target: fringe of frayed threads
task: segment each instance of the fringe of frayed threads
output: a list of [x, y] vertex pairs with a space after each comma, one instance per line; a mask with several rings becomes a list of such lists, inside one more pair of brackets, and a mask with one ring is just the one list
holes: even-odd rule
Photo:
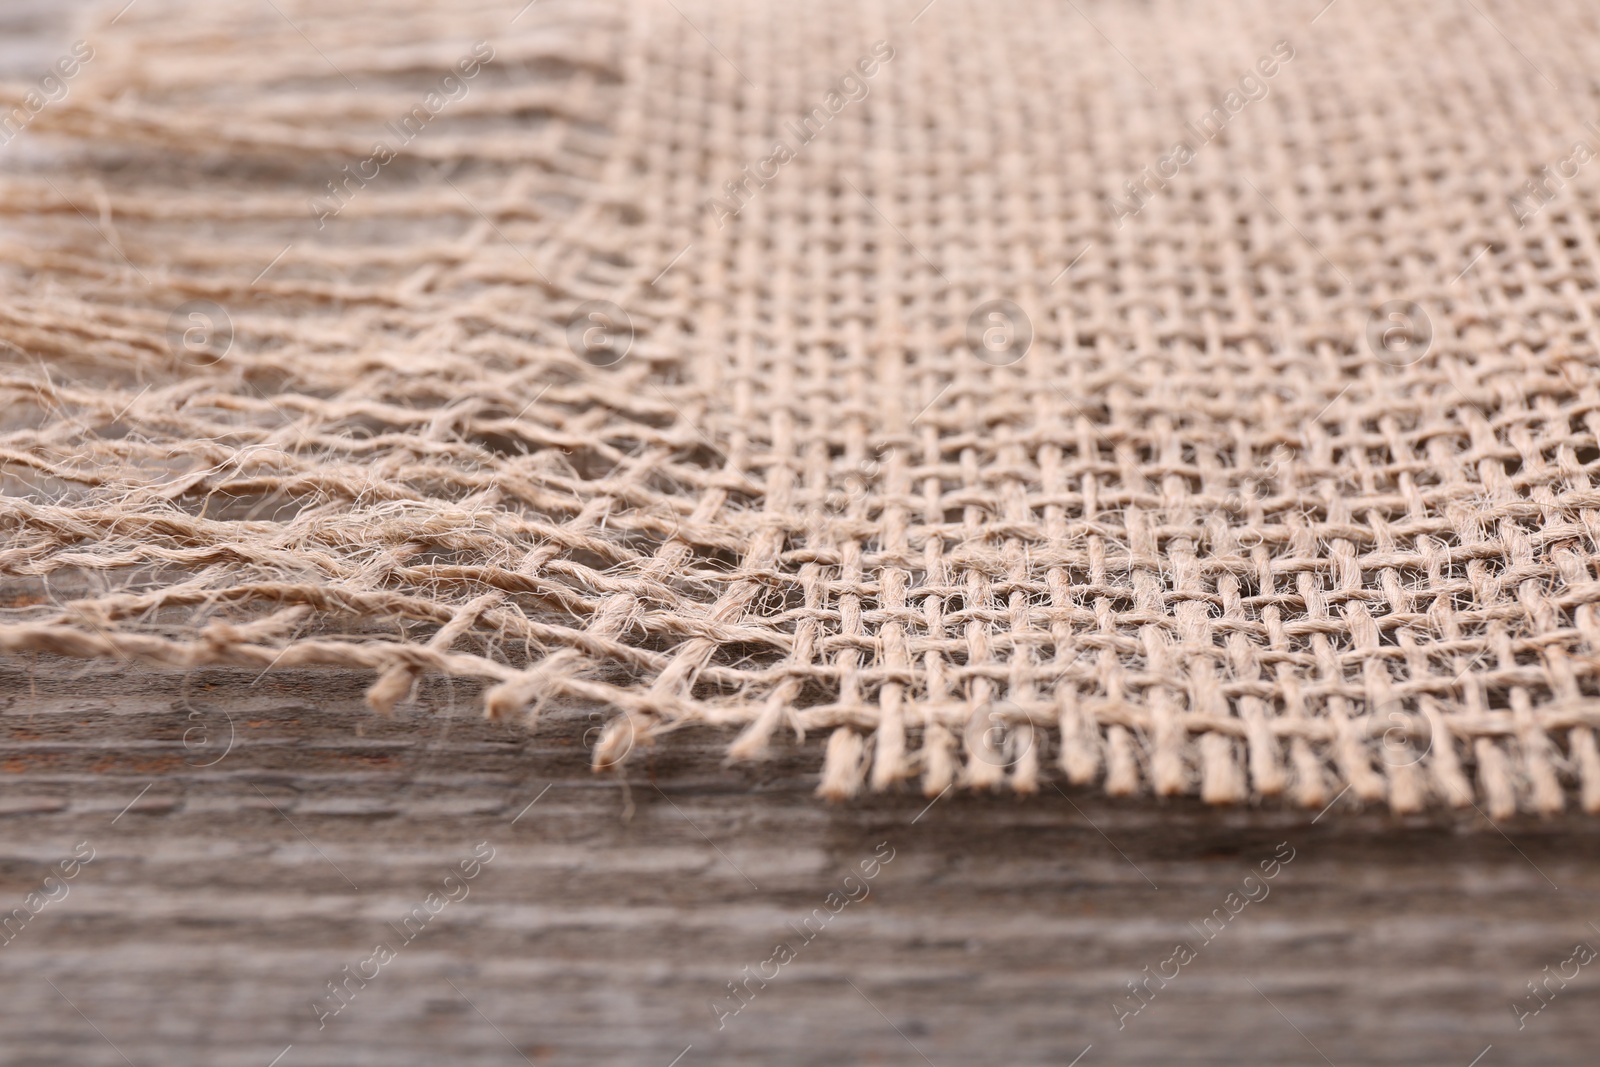
[[[867, 786], [879, 793], [920, 774], [923, 794], [937, 797], [952, 787], [1031, 794], [1038, 791], [1053, 732], [1039, 721], [1055, 725], [1057, 766], [1072, 786], [1090, 786], [1101, 780], [1108, 796], [1136, 796], [1148, 790], [1159, 796], [1199, 795], [1206, 804], [1233, 805], [1260, 797], [1285, 796], [1307, 809], [1321, 809], [1347, 789], [1364, 803], [1387, 803], [1395, 814], [1419, 813], [1435, 798], [1458, 810], [1476, 805], [1477, 793], [1443, 716], [1433, 710], [1426, 715], [1434, 741], [1414, 762], [1387, 764], [1372, 755], [1377, 746], [1360, 717], [1293, 727], [1305, 731], [1320, 728], [1323, 756], [1306, 736], [1289, 736], [1286, 768], [1284, 746], [1272, 721], [1239, 722], [1241, 738], [1213, 728], [1190, 741], [1173, 734], [1189, 732], [1182, 722], [1151, 731], [1123, 724], [1146, 717], [1144, 708], [1119, 704], [1114, 722], [1102, 723], [1084, 708], [1041, 706], [1030, 713], [1007, 701], [1015, 716], [1002, 723], [981, 707], [960, 733], [937, 721], [924, 725], [919, 749], [911, 750], [898, 694], [882, 705], [883, 720], [875, 727], [835, 726], [827, 741], [817, 794], [833, 801], [851, 800]], [[1567, 796], [1555, 769], [1555, 745], [1543, 730], [1518, 739], [1524, 747], [1521, 769], [1493, 737], [1468, 738], [1485, 809], [1492, 818], [1510, 817], [1519, 809], [1519, 778], [1527, 795], [1522, 806], [1544, 816], [1562, 812]], [[495, 685], [485, 695], [485, 717], [495, 721], [525, 712], [530, 729], [537, 724], [539, 698], [560, 672], [579, 663], [579, 653], [562, 649], [535, 668]], [[641, 709], [623, 709], [598, 730], [590, 766], [597, 772], [621, 768], [639, 740], [651, 741], [656, 719]], [[1600, 815], [1600, 745], [1592, 728], [1574, 725], [1568, 733], [1585, 812]], [[771, 697], [727, 749], [732, 761], [751, 762], [767, 757], [772, 734], [790, 708]], [[368, 704], [385, 715], [409, 692], [419, 667], [391, 666], [367, 693]], [[682, 718], [706, 720], [675, 699]], [[454, 640], [443, 628], [429, 644]], [[1139, 739], [1154, 732], [1154, 745]]]
[[[1419, 813], [1437, 801], [1457, 810], [1479, 805], [1493, 819], [1514, 816], [1520, 808], [1544, 816], [1559, 814], [1566, 807], [1566, 792], [1558, 774], [1556, 745], [1542, 729], [1516, 739], [1523, 747], [1520, 762], [1493, 737], [1462, 738], [1474, 766], [1464, 765], [1455, 740], [1437, 715], [1433, 716], [1436, 742], [1415, 764], [1387, 765], [1372, 756], [1373, 744], [1362, 742], [1359, 719], [1322, 744], [1332, 751], [1321, 755], [1304, 736], [1288, 739], [1286, 768], [1284, 746], [1269, 724], [1261, 735], [1241, 739], [1213, 729], [1190, 740], [1147, 744], [1134, 729], [1117, 723], [1102, 726], [1085, 715], [1067, 713], [1059, 718], [1057, 765], [1072, 786], [1090, 786], [1101, 780], [1108, 796], [1135, 796], [1147, 791], [1159, 796], [1199, 795], [1206, 804], [1233, 805], [1259, 797], [1285, 796], [1306, 809], [1321, 809], [1347, 790], [1363, 803], [1386, 803], [1395, 814]], [[921, 750], [907, 757], [903, 731], [880, 727], [870, 738], [850, 725], [836, 728], [829, 739], [818, 794], [837, 801], [858, 795], [866, 784], [879, 791], [921, 770], [923, 793], [936, 797], [952, 786], [1032, 794], [1039, 790], [1051, 731], [1026, 721], [1008, 727], [1001, 760], [988, 742], [973, 743], [938, 723], [925, 727]], [[1575, 725], [1568, 732], [1580, 803], [1588, 814], [1600, 814], [1600, 748], [1593, 728]], [[1139, 709], [1126, 706], [1117, 718], [1137, 717]]]
[[[1145, 732], [1118, 722], [1102, 723], [1086, 709], [1041, 707], [1031, 714], [1010, 704], [1017, 717], [999, 726], [991, 713], [975, 712], [963, 733], [935, 721], [922, 728], [920, 749], [910, 750], [898, 700], [884, 703], [884, 720], [870, 730], [838, 725], [828, 738], [817, 794], [836, 802], [854, 798], [866, 787], [879, 793], [920, 774], [923, 794], [936, 797], [952, 787], [1031, 794], [1039, 790], [1052, 739], [1051, 722], [1057, 743], [1056, 764], [1071, 786], [1090, 786], [1101, 780], [1108, 796], [1135, 796], [1147, 791], [1159, 796], [1198, 795], [1206, 804], [1231, 805], [1259, 797], [1286, 796], [1307, 809], [1321, 809], [1347, 789], [1363, 803], [1387, 803], [1395, 814], [1419, 813], [1436, 800], [1461, 810], [1482, 803], [1491, 818], [1510, 817], [1521, 807], [1544, 816], [1562, 812], [1567, 796], [1556, 771], [1559, 755], [1551, 738], [1541, 729], [1520, 737], [1522, 767], [1493, 737], [1463, 737], [1476, 767], [1464, 767], [1454, 734], [1437, 710], [1426, 713], [1433, 741], [1414, 762], [1388, 764], [1373, 754], [1378, 746], [1361, 717], [1319, 721], [1321, 755], [1306, 736], [1289, 736], [1286, 748], [1273, 722], [1239, 723], [1242, 737], [1211, 729], [1190, 740], [1171, 735], [1189, 732], [1180, 721], [1151, 744], [1140, 739]], [[624, 765], [638, 739], [650, 739], [653, 720], [642, 712], [625, 709], [605, 723], [594, 744], [592, 768], [599, 772]], [[1584, 811], [1600, 815], [1600, 747], [1592, 727], [1573, 726], [1568, 735]], [[756, 761], [768, 755], [770, 738], [788, 708], [771, 699], [728, 748], [731, 760]], [[486, 717], [499, 719], [529, 708], [528, 680], [519, 678], [494, 686], [485, 696]], [[368, 691], [372, 707], [384, 712], [411, 687], [409, 676], [399, 689], [401, 668], [393, 668]], [[1138, 706], [1118, 706], [1115, 717], [1124, 721], [1146, 717]], [[544, 662], [539, 682], [560, 668], [559, 653]]]
[[[1260, 717], [1211, 726], [1191, 740], [1180, 716], [1159, 723], [1149, 709], [1124, 703], [1091, 711], [1070, 698], [1026, 709], [1008, 701], [1004, 718], [981, 706], [960, 734], [938, 721], [924, 722], [919, 749], [910, 749], [904, 696], [896, 690], [881, 703], [876, 727], [836, 726], [828, 739], [817, 794], [832, 800], [848, 800], [868, 788], [881, 792], [920, 774], [922, 792], [934, 797], [953, 787], [1031, 794], [1039, 790], [1054, 727], [1057, 767], [1074, 787], [1102, 783], [1110, 796], [1198, 794], [1207, 804], [1237, 804], [1258, 797], [1285, 796], [1311, 810], [1328, 804], [1347, 789], [1365, 803], [1386, 803], [1398, 814], [1421, 811], [1437, 800], [1462, 810], [1481, 801], [1490, 818], [1510, 817], [1521, 808], [1544, 816], [1562, 812], [1567, 799], [1557, 765], [1569, 765], [1585, 812], [1600, 814], [1600, 750], [1593, 727], [1568, 725], [1568, 757], [1562, 757], [1548, 731], [1536, 725], [1514, 735], [1515, 757], [1496, 736], [1457, 736], [1437, 707], [1424, 709], [1432, 740], [1416, 761], [1390, 765], [1377, 758], [1369, 719], [1353, 715], [1297, 723]], [[210, 623], [197, 642], [57, 624], [0, 626], [0, 652], [38, 652], [82, 658], [119, 658], [170, 667], [235, 666], [261, 669], [330, 665], [378, 672], [365, 697], [372, 710], [388, 717], [426, 671], [495, 680], [484, 696], [485, 717], [495, 721], [523, 715], [530, 729], [536, 726], [541, 702], [555, 691], [620, 709], [595, 732], [591, 765], [598, 772], [624, 766], [638, 740], [651, 744], [663, 721], [717, 723], [694, 701], [665, 692], [631, 693], [579, 677], [586, 657], [576, 649], [560, 649], [526, 670], [448, 649], [502, 599], [492, 592], [464, 606], [423, 645], [303, 640], [280, 646], [266, 643], [296, 628], [312, 609], [300, 604], [249, 624]], [[769, 697], [727, 751], [735, 762], [764, 759], [779, 723], [789, 721], [804, 736], [781, 692]], [[1470, 750], [1473, 767], [1464, 767], [1457, 744]]]

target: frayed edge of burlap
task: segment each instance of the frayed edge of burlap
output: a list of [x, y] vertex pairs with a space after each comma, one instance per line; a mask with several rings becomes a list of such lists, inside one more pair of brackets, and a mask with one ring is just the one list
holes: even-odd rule
[[635, 754], [687, 725], [744, 726], [726, 751], [733, 762], [754, 762], [770, 756], [773, 735], [787, 725], [799, 742], [827, 733], [817, 794], [834, 802], [915, 785], [932, 798], [955, 789], [1033, 794], [1060, 781], [1081, 789], [1099, 784], [1109, 797], [1194, 796], [1211, 805], [1235, 805], [1279, 798], [1311, 810], [1327, 808], [1346, 794], [1401, 815], [1437, 808], [1474, 809], [1494, 820], [1524, 812], [1547, 816], [1563, 811], [1572, 793], [1588, 814], [1600, 814], [1600, 700], [1540, 707], [1540, 721], [1515, 731], [1493, 726], [1467, 731], [1451, 721], [1460, 713], [1432, 697], [1418, 700], [1428, 735], [1401, 760], [1383, 755], [1388, 725], [1370, 714], [1311, 719], [1159, 716], [1147, 705], [1079, 697], [993, 706], [909, 704], [899, 689], [886, 689], [876, 706], [799, 708], [775, 698], [717, 705], [657, 688], [642, 691], [583, 676], [586, 656], [565, 648], [524, 669], [449, 649], [463, 632], [491, 614], [500, 597], [491, 593], [465, 606], [424, 645], [317, 639], [270, 643], [301, 625], [311, 609], [297, 605], [250, 623], [211, 622], [193, 641], [47, 622], [0, 627], [0, 653], [108, 660], [172, 669], [231, 667], [263, 672], [316, 666], [375, 672], [365, 698], [373, 712], [390, 717], [426, 673], [484, 681], [482, 712], [492, 722], [520, 717], [530, 730], [538, 728], [542, 706], [557, 698], [611, 709], [592, 742], [590, 765], [597, 772], [620, 772]]

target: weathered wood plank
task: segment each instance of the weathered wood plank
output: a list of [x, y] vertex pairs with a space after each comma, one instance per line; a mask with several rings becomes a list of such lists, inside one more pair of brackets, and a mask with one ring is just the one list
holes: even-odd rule
[[[1324, 1063], [1355, 1063], [1468, 1062], [1491, 1042], [1490, 1062], [1578, 1061], [1594, 1040], [1595, 977], [1586, 969], [1519, 1033], [1509, 1003], [1580, 939], [1600, 945], [1596, 828], [1582, 817], [1507, 825], [1509, 840], [1475, 815], [1396, 819], [1339, 804], [1313, 825], [1307, 812], [1110, 801], [1096, 795], [948, 796], [932, 806], [912, 793], [837, 806], [814, 800], [815, 745], [756, 768], [723, 766], [720, 735], [692, 734], [629, 765], [625, 779], [587, 771], [582, 713], [552, 713], [538, 733], [478, 720], [465, 693], [434, 687], [391, 722], [373, 717], [359, 702], [363, 679], [335, 674], [191, 677], [49, 664], [29, 674], [13, 662], [0, 675], [6, 701], [0, 758], [0, 905], [16, 907], [84, 840], [95, 856], [0, 952], [0, 1047], [8, 1064], [119, 1063], [158, 1063], [263, 1066], [292, 1043], [281, 1064], [647, 1064], [726, 1064], [1068, 1062], [1093, 1043], [1082, 1063]], [[1285, 840], [1296, 857], [1209, 945], [1192, 928]], [[406, 945], [393, 928], [483, 841], [495, 858]], [[807, 944], [792, 929], [884, 842], [895, 858]], [[345, 965], [359, 966], [385, 938], [399, 952], [320, 1031], [313, 1003]], [[1112, 1006], [1184, 939], [1198, 955], [1119, 1032]], [[796, 956], [719, 1031], [711, 1005], [786, 939]]]

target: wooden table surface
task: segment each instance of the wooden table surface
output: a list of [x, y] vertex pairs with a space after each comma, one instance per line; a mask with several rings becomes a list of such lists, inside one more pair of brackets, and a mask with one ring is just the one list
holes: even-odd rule
[[[433, 685], [388, 721], [364, 709], [361, 678], [332, 672], [250, 676], [12, 660], [0, 665], [4, 721], [0, 754], [0, 909], [48, 901], [0, 944], [0, 1056], [5, 1064], [108, 1064], [305, 1065], [512, 1064], [814, 1064], [1135, 1064], [1459, 1064], [1496, 1065], [1593, 1062], [1600, 966], [1585, 967], [1519, 1027], [1511, 1004], [1547, 966], [1559, 971], [1579, 941], [1600, 946], [1597, 823], [1580, 815], [1492, 827], [1478, 814], [1395, 819], [1344, 799], [1321, 816], [1282, 808], [1214, 810], [1189, 802], [1112, 801], [1092, 793], [924, 797], [912, 792], [836, 805], [812, 797], [821, 739], [757, 767], [723, 765], [721, 735], [695, 731], [635, 752], [623, 777], [589, 772], [585, 715], [552, 713], [537, 732], [481, 720], [466, 689]], [[347, 1003], [333, 1015], [326, 983], [354, 972]], [[1294, 857], [1267, 883], [1244, 878], [1289, 849]], [[1149, 969], [1177, 977], [1151, 980], [1142, 1010], [1127, 988]], [[1208, 943], [1196, 927], [1219, 908], [1227, 921]], [[727, 983], [747, 980], [746, 1004], [734, 1015]], [[1178, 941], [1194, 951], [1187, 964], [1171, 964]], [[494, 854], [464, 881], [461, 864]]]

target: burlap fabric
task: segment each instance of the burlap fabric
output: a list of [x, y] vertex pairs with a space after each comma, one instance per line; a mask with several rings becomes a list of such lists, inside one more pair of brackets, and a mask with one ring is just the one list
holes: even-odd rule
[[1222, 802], [1282, 794], [1315, 807], [1348, 792], [1407, 812], [1436, 801], [1506, 813], [1600, 806], [1596, 294], [1600, 12], [1588, 4], [1170, 3], [532, 3], [141, 3], [104, 10], [38, 81], [8, 88], [2, 269], [5, 650], [185, 666], [344, 667], [372, 672], [371, 705], [389, 713], [430, 673], [481, 681], [488, 715], [536, 718], [542, 706], [602, 710], [593, 762], [614, 766], [689, 724], [737, 726], [736, 759], [821, 735], [826, 795], [896, 785], [1037, 788], [1053, 779]]

